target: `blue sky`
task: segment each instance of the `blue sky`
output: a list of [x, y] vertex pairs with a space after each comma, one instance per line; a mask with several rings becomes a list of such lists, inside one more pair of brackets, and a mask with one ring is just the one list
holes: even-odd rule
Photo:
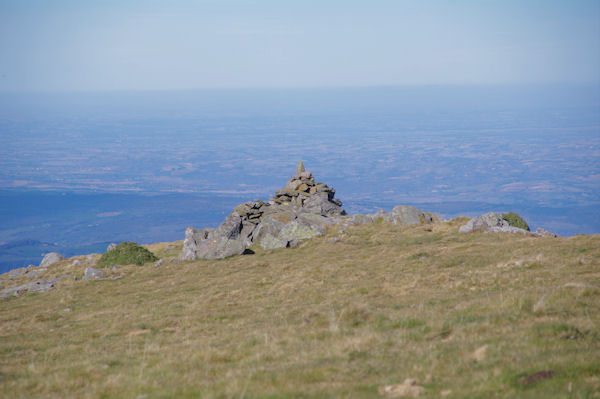
[[0, 91], [51, 91], [277, 87], [314, 87], [410, 85], [600, 83], [600, 1], [528, 1], [524, 0], [438, 1], [325, 1], [176, 0], [170, 1], [64, 1], [0, 0]]

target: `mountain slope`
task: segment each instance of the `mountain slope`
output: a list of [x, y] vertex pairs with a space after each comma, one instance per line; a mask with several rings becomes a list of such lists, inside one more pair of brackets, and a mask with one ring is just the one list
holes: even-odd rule
[[[329, 230], [327, 235], [303, 243], [300, 247], [267, 251], [255, 248], [256, 253], [217, 261], [175, 262], [181, 242], [146, 246], [165, 261], [162, 266], [123, 266], [106, 273], [119, 279], [95, 281], [61, 280], [55, 289], [42, 294], [32, 294], [0, 300], [0, 397], [245, 397], [353, 397], [378, 398], [391, 395], [406, 378], [412, 378], [422, 397], [593, 397], [600, 394], [600, 332], [600, 236], [549, 238], [502, 234], [460, 234], [456, 231], [463, 220], [420, 226], [396, 226], [385, 223]], [[51, 266], [47, 272], [55, 276], [66, 273], [81, 275], [84, 266], [74, 266], [70, 260]]]

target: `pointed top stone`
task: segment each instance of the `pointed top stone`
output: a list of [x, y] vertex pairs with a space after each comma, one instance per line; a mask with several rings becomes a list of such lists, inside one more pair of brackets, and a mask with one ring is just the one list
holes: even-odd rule
[[305, 172], [305, 169], [302, 160], [300, 160], [297, 166], [297, 170], [296, 174], [299, 176], [302, 172]]

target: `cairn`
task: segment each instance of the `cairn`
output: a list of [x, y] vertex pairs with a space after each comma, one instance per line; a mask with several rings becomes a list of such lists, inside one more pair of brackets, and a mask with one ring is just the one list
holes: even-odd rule
[[330, 206], [326, 207], [329, 211], [325, 213], [333, 215], [335, 214], [342, 215], [346, 214], [341, 208], [342, 202], [335, 198], [335, 189], [328, 187], [325, 183], [315, 182], [313, 174], [305, 170], [303, 163], [299, 161], [296, 174], [292, 175], [290, 180], [286, 183], [285, 188], [277, 191], [270, 201], [275, 204], [290, 204], [299, 207], [303, 207], [313, 201], [309, 201], [313, 196], [318, 197], [320, 202], [328, 203], [335, 206]]
[[203, 259], [217, 259], [242, 253], [251, 245], [258, 243], [265, 248], [273, 248], [290, 246], [301, 240], [324, 234], [323, 226], [343, 221], [346, 213], [342, 208], [342, 202], [335, 198], [335, 190], [323, 183], [315, 182], [313, 174], [305, 170], [302, 160], [297, 165], [296, 172], [286, 184], [285, 188], [278, 190], [270, 201], [257, 200], [239, 204], [217, 229], [207, 229], [199, 230], [189, 227], [186, 231], [183, 250], [180, 256], [182, 260]]

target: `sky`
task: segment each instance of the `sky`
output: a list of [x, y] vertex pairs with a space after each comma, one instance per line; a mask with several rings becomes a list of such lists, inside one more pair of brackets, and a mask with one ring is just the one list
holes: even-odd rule
[[165, 1], [93, 0], [0, 0], [0, 92], [151, 90], [214, 88], [290, 88], [418, 85], [598, 84], [600, 80], [600, 0], [470, 0], [367, 1], [177, 0]]

